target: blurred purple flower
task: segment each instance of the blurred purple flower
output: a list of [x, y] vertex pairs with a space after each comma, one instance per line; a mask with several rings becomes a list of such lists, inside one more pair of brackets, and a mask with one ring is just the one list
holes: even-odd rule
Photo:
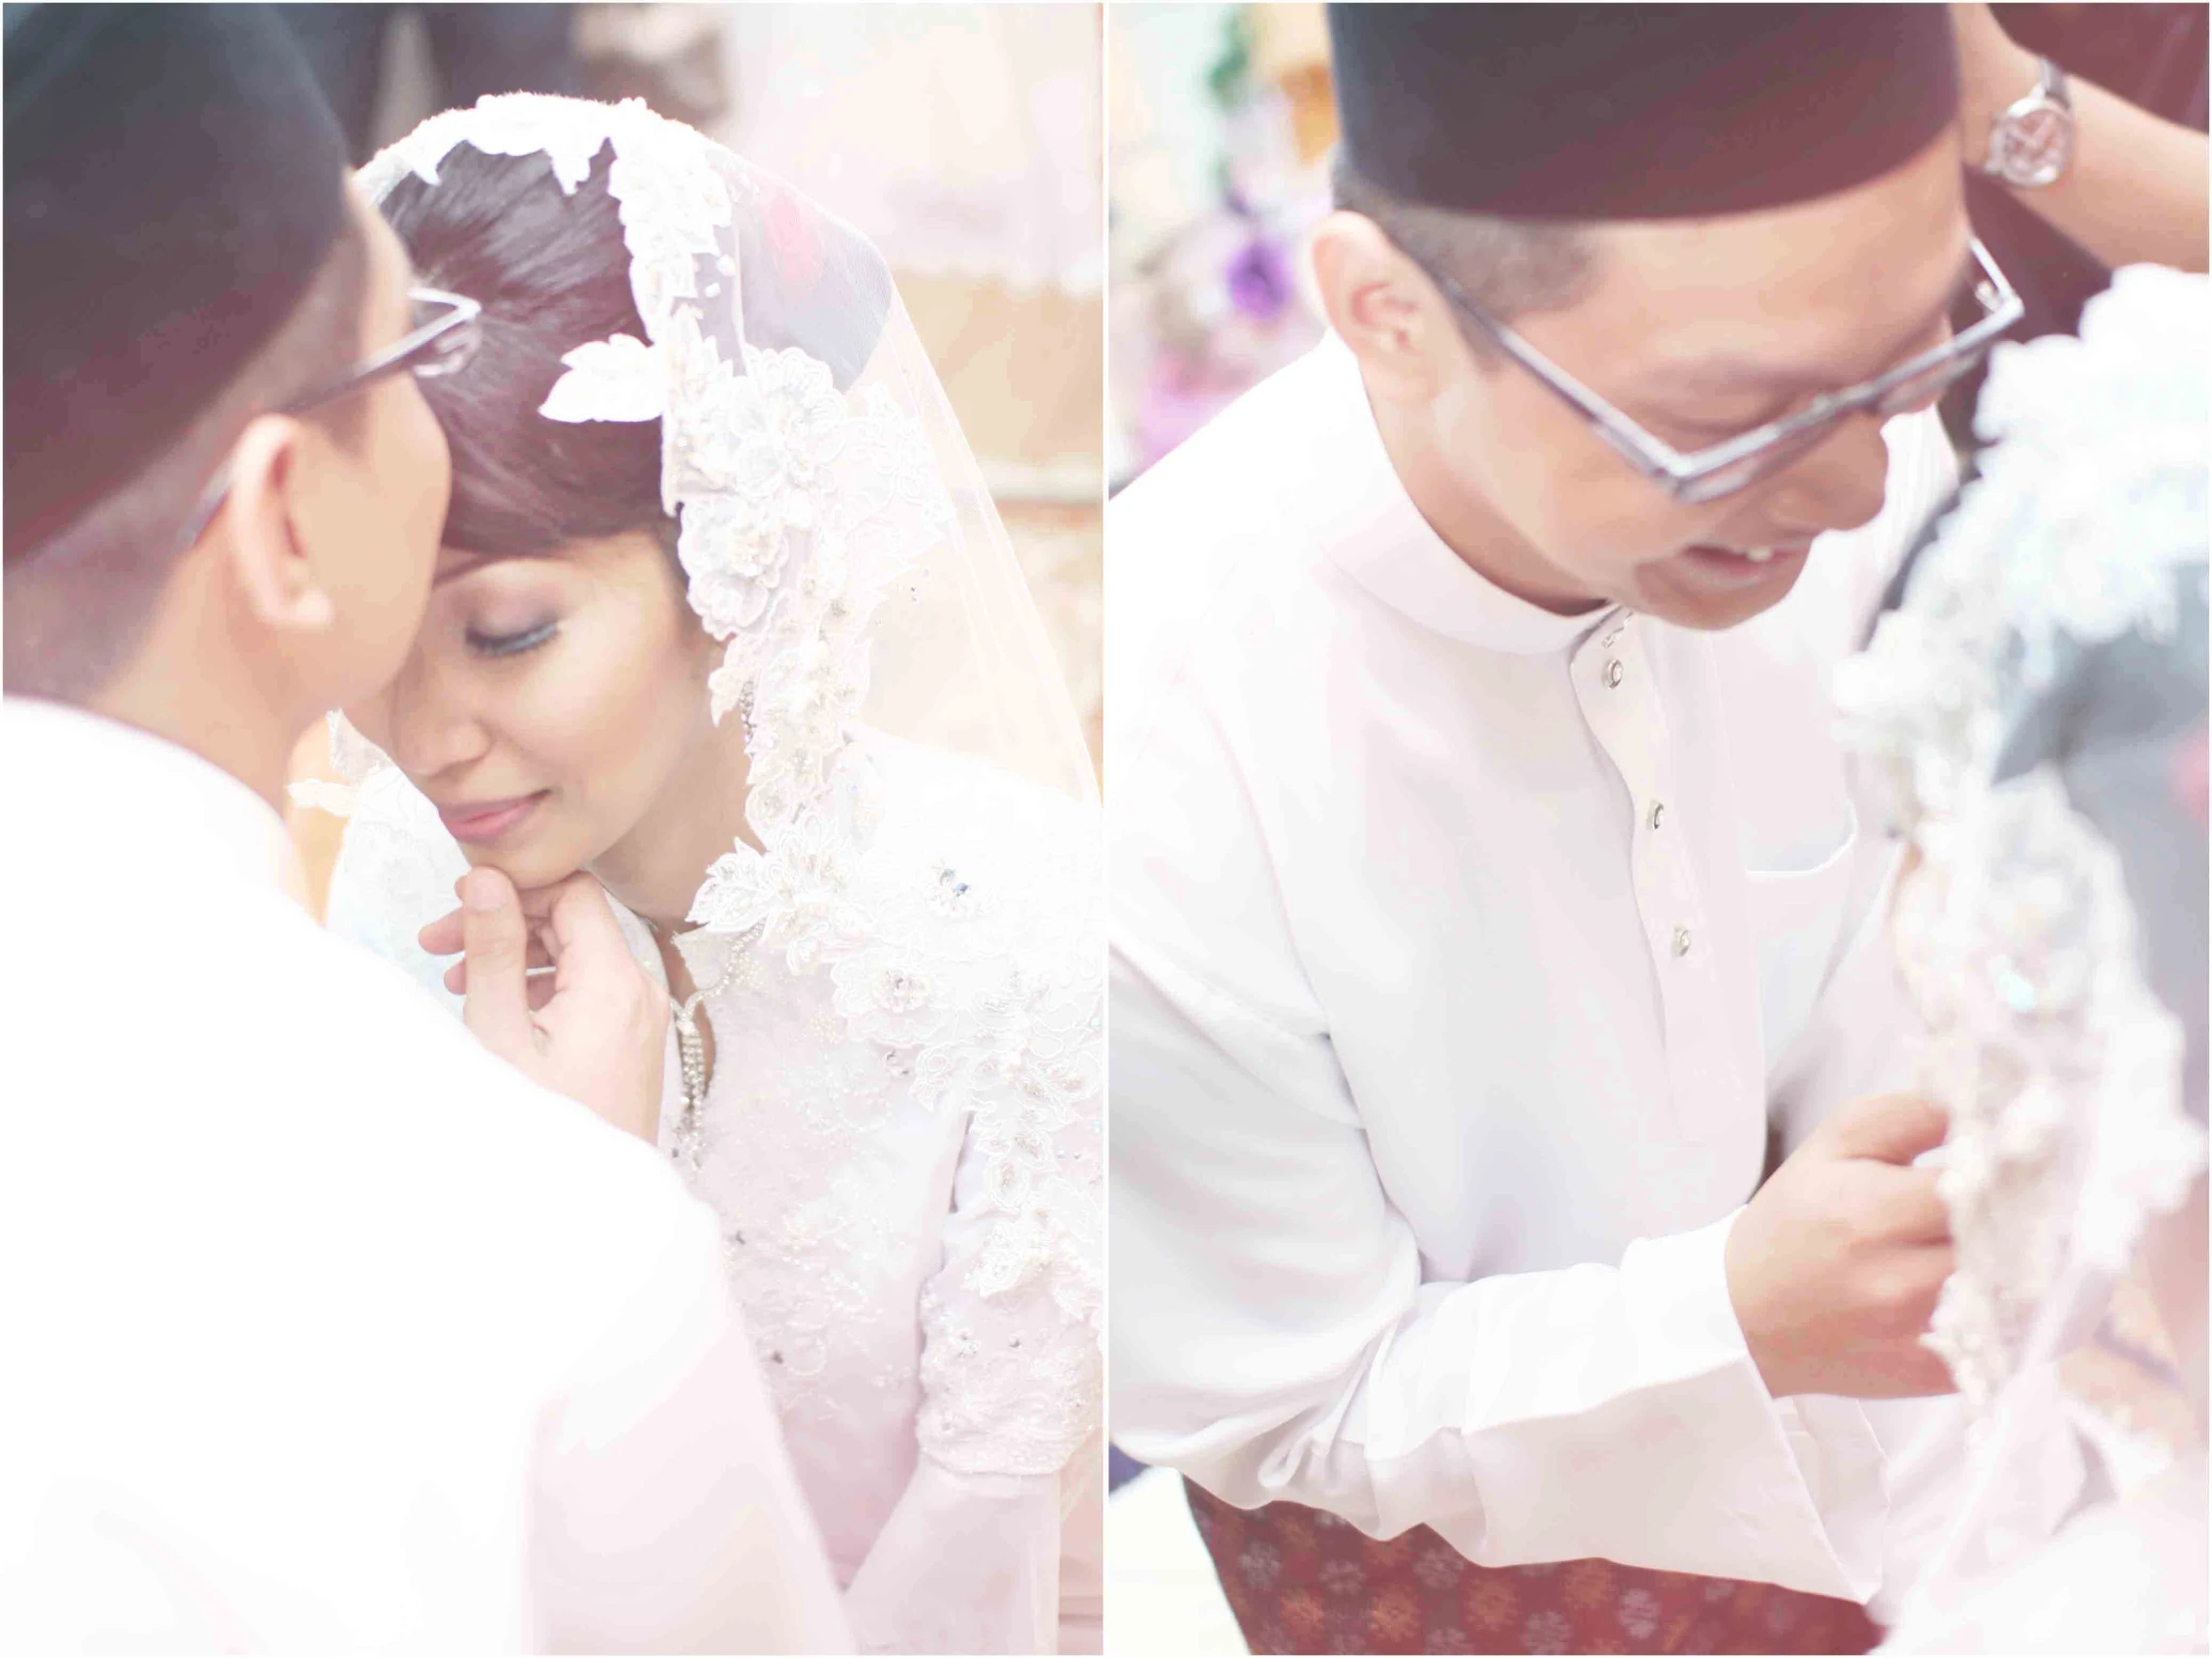
[[1231, 260], [1226, 273], [1231, 300], [1239, 311], [1256, 321], [1267, 322], [1279, 317], [1290, 302], [1293, 290], [1291, 271], [1282, 251], [1264, 236], [1256, 236]]

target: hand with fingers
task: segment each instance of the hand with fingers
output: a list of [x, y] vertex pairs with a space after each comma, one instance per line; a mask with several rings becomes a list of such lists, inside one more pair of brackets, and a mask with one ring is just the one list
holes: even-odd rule
[[465, 997], [464, 1020], [486, 1046], [544, 1085], [580, 1102], [614, 1125], [651, 1142], [657, 1140], [668, 1013], [666, 996], [630, 955], [600, 882], [581, 871], [552, 886], [519, 894], [504, 873], [480, 866], [456, 883], [462, 906], [421, 929], [420, 944], [433, 955], [464, 955], [445, 975], [448, 988]]
[[1752, 1358], [1772, 1396], [1817, 1393], [1863, 1398], [1911, 1397], [1952, 1392], [1955, 1386], [1941, 1358], [1920, 1343], [1954, 1259], [1948, 1213], [1937, 1191], [1935, 1168], [1913, 1166], [1915, 1158], [1943, 1143], [1948, 1122], [1941, 1108], [1921, 1097], [1901, 1094], [1858, 1099], [1837, 1110], [1762, 1186], [1736, 1220], [1726, 1241], [1725, 1264], [1730, 1297]]

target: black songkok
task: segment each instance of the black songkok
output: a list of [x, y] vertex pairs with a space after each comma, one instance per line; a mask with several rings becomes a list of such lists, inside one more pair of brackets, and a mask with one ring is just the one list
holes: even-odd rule
[[331, 113], [273, 7], [178, 5], [8, 6], [5, 22], [5, 533], [8, 552], [19, 557], [129, 480], [172, 442], [289, 318], [344, 227], [346, 149]]
[[1944, 6], [1928, 4], [1691, 5], [1332, 4], [1328, 9], [1344, 158], [1359, 176], [1403, 201], [1517, 218], [1587, 220], [1718, 215], [1766, 208], [1836, 193], [1879, 177], [1919, 154], [1955, 120], [1958, 91], [1952, 26]]

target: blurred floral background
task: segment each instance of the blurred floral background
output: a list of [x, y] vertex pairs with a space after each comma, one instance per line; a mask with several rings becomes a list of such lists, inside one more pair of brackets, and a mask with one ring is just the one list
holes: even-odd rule
[[1116, 4], [1109, 9], [1108, 139], [1110, 295], [1108, 476], [1114, 489], [1130, 480], [1254, 383], [1309, 348], [1323, 328], [1300, 252], [1305, 231], [1328, 210], [1328, 157], [1336, 136], [1321, 5]]

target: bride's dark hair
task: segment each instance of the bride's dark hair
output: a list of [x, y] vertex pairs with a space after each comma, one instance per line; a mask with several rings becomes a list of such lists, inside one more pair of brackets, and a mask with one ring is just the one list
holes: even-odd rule
[[[565, 194], [545, 155], [491, 156], [464, 142], [443, 158], [435, 188], [409, 173], [387, 194], [380, 209], [409, 252], [420, 282], [475, 298], [483, 305], [480, 348], [463, 372], [423, 381], [423, 392], [449, 437], [454, 483], [443, 544], [491, 557], [540, 557], [574, 541], [650, 529], [673, 556], [677, 524], [662, 510], [660, 421], [563, 423], [536, 414], [577, 346], [623, 334], [648, 337], [633, 296], [619, 206], [607, 187], [614, 151], [603, 144], [587, 181]], [[796, 199], [779, 195], [760, 224], [740, 224], [737, 244], [749, 341], [756, 346], [800, 345], [828, 364], [841, 387], [862, 370], [892, 301], [889, 273], [869, 243], [826, 215], [810, 214], [799, 232], [810, 245], [797, 261], [775, 243], [777, 209]]]

